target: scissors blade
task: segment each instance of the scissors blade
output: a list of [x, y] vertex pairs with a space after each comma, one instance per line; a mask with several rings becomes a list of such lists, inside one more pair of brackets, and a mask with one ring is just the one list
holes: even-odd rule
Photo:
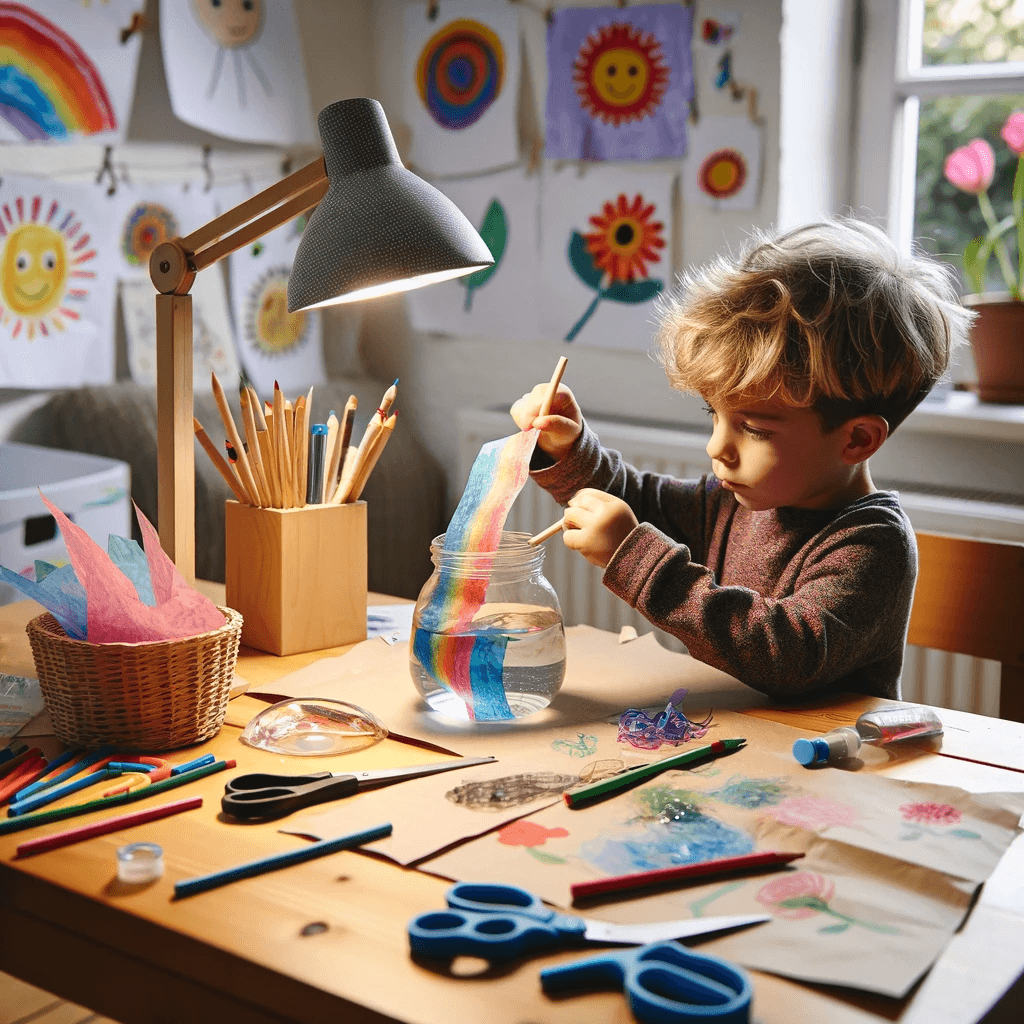
[[360, 790], [404, 780], [465, 768], [476, 765], [495, 762], [496, 758], [492, 756], [487, 757], [463, 758], [455, 760], [388, 769], [370, 770], [348, 773], [357, 779]]
[[697, 936], [761, 923], [771, 919], [771, 914], [748, 914], [686, 919], [666, 922], [655, 922], [643, 924], [615, 924], [587, 919], [584, 937], [589, 941], [643, 944]]

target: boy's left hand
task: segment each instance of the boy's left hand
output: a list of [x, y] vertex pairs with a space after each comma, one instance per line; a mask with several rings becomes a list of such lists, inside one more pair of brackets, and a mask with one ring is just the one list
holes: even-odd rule
[[620, 545], [639, 523], [630, 507], [623, 501], [597, 489], [585, 488], [574, 494], [567, 504], [564, 516], [563, 540], [566, 546], [580, 552], [592, 564], [605, 568]]

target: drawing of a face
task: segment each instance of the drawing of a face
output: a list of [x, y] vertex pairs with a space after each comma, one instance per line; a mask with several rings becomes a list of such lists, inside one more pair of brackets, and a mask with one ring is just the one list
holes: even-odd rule
[[25, 224], [11, 232], [4, 250], [2, 265], [2, 288], [4, 303], [12, 312], [29, 317], [38, 318], [50, 312], [63, 298], [67, 277], [67, 262], [63, 238], [54, 229], [46, 225]]
[[235, 47], [242, 46], [254, 40], [261, 30], [263, 18], [263, 7], [262, 0], [193, 0], [193, 5], [202, 25], [217, 42], [226, 47]]
[[649, 75], [649, 63], [639, 51], [632, 48], [621, 47], [606, 51], [598, 58], [591, 73], [594, 87], [605, 102], [613, 106], [626, 106], [635, 102], [643, 93], [646, 88]]

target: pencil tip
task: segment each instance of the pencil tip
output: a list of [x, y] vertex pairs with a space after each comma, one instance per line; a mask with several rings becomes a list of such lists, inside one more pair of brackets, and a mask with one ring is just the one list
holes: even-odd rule
[[274, 385], [274, 389], [275, 391], [279, 391], [280, 389], [278, 381], [275, 379]]
[[399, 382], [399, 378], [397, 376], [394, 381], [392, 386], [397, 386]]

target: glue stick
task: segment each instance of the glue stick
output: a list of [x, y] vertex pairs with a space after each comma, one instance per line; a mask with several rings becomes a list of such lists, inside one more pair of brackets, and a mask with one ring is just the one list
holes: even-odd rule
[[829, 764], [857, 756], [863, 743], [882, 745], [903, 740], [941, 735], [943, 725], [932, 708], [917, 705], [908, 705], [881, 709], [861, 715], [857, 720], [855, 727], [845, 726], [834, 729], [822, 736], [814, 739], [798, 739], [793, 746], [793, 756], [802, 765]]

